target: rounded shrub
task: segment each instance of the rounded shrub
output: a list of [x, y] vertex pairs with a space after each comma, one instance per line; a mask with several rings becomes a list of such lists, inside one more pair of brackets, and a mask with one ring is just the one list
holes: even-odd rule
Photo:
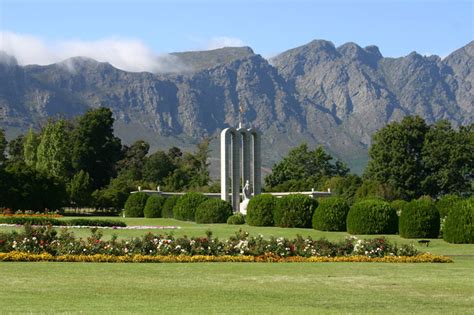
[[398, 217], [394, 208], [387, 202], [376, 199], [365, 199], [353, 204], [349, 211], [346, 222], [347, 224], [347, 231], [351, 234], [395, 234], [398, 230]]
[[240, 225], [245, 224], [245, 217], [241, 213], [237, 213], [232, 215], [227, 219], [227, 224], [236, 225]]
[[202, 203], [209, 199], [201, 193], [190, 192], [185, 194], [180, 197], [173, 209], [173, 215], [175, 219], [186, 221], [195, 221], [195, 214], [196, 210], [201, 203]]
[[314, 198], [299, 194], [291, 194], [277, 199], [276, 206], [274, 212], [274, 222], [276, 226], [285, 227], [290, 227], [311, 228], [313, 214], [319, 203]]
[[440, 216], [440, 218], [444, 218], [447, 217], [451, 209], [453, 209], [457, 203], [463, 200], [462, 198], [456, 195], [444, 195], [436, 202], [436, 206], [439, 212]]
[[165, 218], [172, 218], [174, 217], [173, 213], [173, 209], [177, 202], [181, 196], [177, 195], [172, 195], [174, 196], [167, 197], [165, 201], [164, 202], [162, 209], [162, 217]]
[[201, 203], [196, 210], [195, 215], [195, 219], [196, 223], [226, 223], [228, 218], [233, 215], [233, 210], [230, 203], [221, 199], [213, 198], [214, 199], [209, 199]]
[[125, 217], [143, 217], [144, 215], [144, 208], [146, 204], [147, 198], [148, 200], [148, 195], [144, 193], [138, 192], [139, 193], [130, 194], [130, 195], [125, 203], [124, 210]]
[[273, 226], [274, 224], [273, 214], [276, 204], [277, 198], [272, 195], [268, 194], [260, 194], [250, 199], [249, 203], [247, 207], [246, 221], [248, 225], [255, 226]]
[[313, 216], [312, 223], [313, 228], [318, 230], [325, 231], [346, 231], [346, 221], [347, 215], [349, 211], [349, 206], [345, 199], [338, 197], [330, 197], [328, 198], [322, 198], [319, 200], [319, 204], [315, 211]]
[[404, 207], [399, 219], [399, 235], [405, 238], [436, 238], [439, 236], [440, 228], [440, 215], [433, 201], [426, 199], [420, 199], [416, 200], [413, 200]]
[[456, 204], [456, 207], [452, 208], [444, 223], [443, 239], [449, 243], [466, 244], [474, 244], [474, 227], [473, 223], [474, 217], [474, 199], [470, 198], [470, 199], [461, 201]]
[[164, 197], [157, 195], [151, 195], [147, 200], [144, 209], [144, 217], [149, 218], [158, 218], [162, 217], [162, 208], [164, 203], [166, 199]]
[[398, 216], [400, 216], [404, 208], [408, 203], [408, 202], [404, 200], [399, 199], [391, 202], [391, 207], [395, 209]]

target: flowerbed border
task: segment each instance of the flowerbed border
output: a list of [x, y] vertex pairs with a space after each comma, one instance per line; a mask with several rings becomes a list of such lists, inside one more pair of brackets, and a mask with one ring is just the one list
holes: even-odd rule
[[273, 255], [250, 256], [246, 255], [236, 256], [225, 255], [221, 256], [195, 255], [194, 256], [180, 255], [176, 256], [172, 255], [163, 256], [163, 255], [154, 256], [144, 255], [118, 256], [98, 254], [92, 255], [66, 255], [54, 256], [48, 253], [36, 254], [15, 251], [6, 253], [0, 253], [0, 262], [93, 262], [122, 263], [191, 263], [214, 262], [239, 262], [262, 263], [295, 263], [299, 262], [312, 263], [337, 262], [394, 263], [453, 263], [452, 259], [448, 256], [436, 255], [426, 253], [415, 256], [389, 256], [372, 258], [365, 256], [322, 257], [321, 256], [305, 257], [298, 256], [286, 257], [281, 257]]

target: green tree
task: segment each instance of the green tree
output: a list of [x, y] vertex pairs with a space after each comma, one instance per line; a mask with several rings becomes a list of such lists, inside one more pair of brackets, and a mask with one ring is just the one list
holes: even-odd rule
[[162, 151], [157, 151], [149, 156], [146, 160], [144, 164], [142, 172], [143, 174], [143, 178], [145, 181], [154, 183], [158, 185], [165, 185], [165, 178], [174, 172], [177, 168], [174, 159], [169, 156], [166, 152]]
[[78, 121], [78, 126], [75, 128], [73, 136], [72, 157], [73, 168], [77, 171], [83, 170], [89, 173], [92, 180], [92, 184], [95, 189], [105, 186], [115, 174], [115, 164], [121, 157], [121, 140], [113, 135], [113, 125], [114, 121], [111, 110], [107, 108], [100, 108], [87, 111]]
[[147, 142], [142, 140], [138, 140], [129, 147], [125, 145], [122, 151], [123, 159], [117, 162], [117, 170], [119, 174], [126, 176], [129, 180], [133, 181], [142, 180], [143, 176], [142, 172], [150, 146]]
[[1, 165], [5, 164], [6, 160], [5, 152], [7, 145], [7, 141], [5, 137], [5, 133], [3, 129], [0, 129], [0, 165]]
[[37, 152], [37, 156], [36, 169], [43, 172], [50, 174], [62, 180], [66, 181], [67, 176], [70, 168], [70, 149], [69, 136], [66, 131], [66, 126], [64, 120], [60, 120], [56, 122], [48, 122], [41, 135], [41, 139], [38, 145]]
[[67, 190], [69, 198], [71, 204], [75, 205], [77, 207], [83, 207], [91, 205], [91, 180], [89, 174], [82, 170], [75, 174], [70, 181], [67, 186]]
[[23, 156], [23, 149], [25, 137], [22, 135], [20, 135], [15, 138], [9, 141], [8, 144], [8, 150], [9, 162], [14, 162], [23, 161], [24, 157]]
[[24, 143], [23, 153], [24, 155], [24, 160], [27, 166], [36, 167], [37, 157], [37, 151], [39, 143], [39, 139], [38, 135], [34, 132], [32, 128], [30, 128], [25, 138]]

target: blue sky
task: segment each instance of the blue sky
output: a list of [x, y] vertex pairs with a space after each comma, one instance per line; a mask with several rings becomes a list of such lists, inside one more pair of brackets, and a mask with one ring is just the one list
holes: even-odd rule
[[[316, 39], [325, 39], [334, 42], [337, 46], [349, 41], [355, 42], [362, 46], [377, 45], [384, 56], [396, 57], [406, 55], [414, 50], [422, 54], [435, 54], [444, 56], [474, 39], [474, 1], [445, 0], [427, 1], [336, 1], [285, 1], [281, 0], [271, 1], [260, 0], [248, 1], [170, 1], [124, 1], [99, 0], [93, 1], [48, 1], [0, 0], [0, 28], [3, 32], [0, 41], [1, 49], [13, 44], [19, 47], [8, 48], [24, 58], [26, 64], [33, 53], [41, 54], [43, 49], [64, 56], [75, 53], [71, 49], [86, 54], [91, 50], [108, 49], [103, 46], [118, 42], [126, 43], [120, 47], [133, 43], [146, 50], [145, 54], [161, 54], [175, 51], [196, 50], [219, 47], [223, 45], [249, 45], [255, 52], [267, 57]], [[33, 44], [19, 40], [11, 40], [11, 36], [31, 40]], [[38, 53], [33, 48], [36, 44], [42, 46]], [[93, 48], [85, 48], [89, 43], [94, 43]], [[44, 59], [43, 63], [55, 58], [49, 57]], [[29, 55], [21, 50], [30, 50]], [[125, 54], [136, 54], [132, 51]]]

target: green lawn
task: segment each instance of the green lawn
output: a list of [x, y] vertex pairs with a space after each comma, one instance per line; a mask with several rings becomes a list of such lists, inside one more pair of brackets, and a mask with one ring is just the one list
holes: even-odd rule
[[[0, 282], [2, 286], [0, 297], [0, 313], [22, 312], [45, 313], [73, 312], [100, 313], [191, 313], [195, 314], [222, 313], [288, 313], [295, 314], [336, 313], [388, 313], [463, 314], [471, 313], [474, 308], [474, 245], [459, 245], [449, 244], [439, 239], [433, 239], [429, 248], [423, 247], [418, 248], [438, 254], [455, 255], [453, 264], [395, 264], [373, 263], [219, 263], [171, 264], [49, 263], [0, 263]], [[288, 229], [269, 227], [232, 226], [224, 224], [204, 225], [167, 219], [128, 219], [124, 219], [128, 225], [170, 225], [182, 227], [172, 233], [176, 235], [204, 235], [206, 230], [212, 230], [216, 237], [227, 237], [241, 228], [249, 233], [289, 237], [299, 234], [316, 238], [325, 237], [331, 240], [341, 240], [349, 234], [340, 232], [322, 232], [309, 229]], [[104, 230], [106, 239], [115, 233], [121, 237], [139, 236], [148, 231], [142, 230]], [[398, 243], [410, 242], [418, 245], [415, 240], [407, 240], [394, 235], [387, 237]], [[74, 229], [77, 235], [85, 236], [89, 234], [88, 230]], [[4, 231], [13, 228], [0, 228]]]

